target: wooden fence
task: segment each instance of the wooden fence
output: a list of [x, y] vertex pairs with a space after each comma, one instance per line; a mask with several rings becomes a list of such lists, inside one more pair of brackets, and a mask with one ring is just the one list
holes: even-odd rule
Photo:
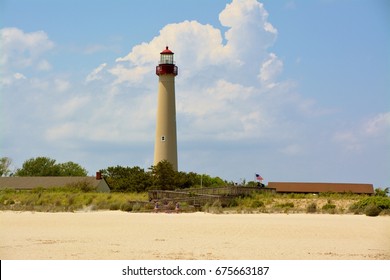
[[154, 202], [160, 201], [164, 204], [168, 204], [169, 202], [178, 203], [184, 202], [192, 206], [198, 207], [202, 206], [208, 203], [211, 204], [218, 200], [220, 201], [222, 205], [228, 205], [234, 198], [242, 196], [247, 196], [253, 193], [260, 192], [275, 192], [275, 189], [267, 188], [252, 187], [234, 186], [228, 187], [206, 188], [192, 188], [179, 190], [175, 191], [155, 190], [150, 190], [148, 193], [149, 197], [149, 201]]

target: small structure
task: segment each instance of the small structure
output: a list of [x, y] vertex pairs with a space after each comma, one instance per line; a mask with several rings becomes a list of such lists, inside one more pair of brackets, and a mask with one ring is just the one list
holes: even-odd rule
[[96, 177], [90, 176], [78, 177], [80, 176], [74, 177], [55, 176], [39, 177], [0, 177], [0, 190], [8, 189], [23, 190], [31, 190], [37, 188], [43, 188], [45, 189], [57, 187], [70, 187], [76, 184], [81, 183], [85, 183], [95, 189], [96, 192], [110, 192], [109, 186], [105, 179], [101, 176], [100, 172], [96, 172]]
[[357, 194], [363, 194], [374, 195], [374, 189], [372, 184], [345, 183], [329, 183], [307, 182], [269, 182], [267, 187], [275, 189], [277, 193], [322, 193], [326, 192], [341, 193], [347, 193], [349, 192]]

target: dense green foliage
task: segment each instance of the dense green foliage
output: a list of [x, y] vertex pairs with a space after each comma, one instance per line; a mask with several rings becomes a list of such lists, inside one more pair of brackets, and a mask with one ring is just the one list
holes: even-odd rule
[[87, 171], [82, 167], [78, 164], [70, 161], [71, 162], [61, 163], [57, 164], [55, 159], [53, 159], [46, 157], [36, 157], [25, 161], [22, 166], [22, 168], [20, 168], [16, 171], [15, 176], [87, 176]]
[[371, 217], [377, 216], [381, 213], [382, 209], [375, 205], [371, 204], [372, 205], [368, 205], [365, 209], [365, 214], [368, 216], [373, 216]]
[[152, 179], [149, 173], [145, 171], [139, 167], [127, 167], [118, 166], [114, 167], [109, 167], [100, 171], [102, 175], [106, 180], [110, 187], [112, 192], [127, 192], [125, 191], [134, 192], [139, 192], [144, 191], [152, 186]]
[[204, 187], [221, 186], [227, 183], [218, 177], [211, 177], [207, 175], [202, 175], [191, 172], [187, 173], [174, 171], [172, 165], [167, 161], [162, 161], [155, 166], [150, 167], [148, 171], [146, 171], [139, 167], [123, 167], [121, 166], [109, 167], [100, 171], [110, 186], [112, 192], [143, 192], [151, 189], [172, 190], [203, 186]]
[[352, 206], [353, 209], [358, 210], [364, 210], [366, 207], [370, 205], [374, 205], [383, 210], [388, 209], [390, 209], [390, 197], [372, 196], [371, 197], [367, 197], [360, 200]]
[[379, 188], [376, 188], [375, 191], [375, 196], [379, 196], [386, 197], [389, 195], [389, 187], [383, 189]]

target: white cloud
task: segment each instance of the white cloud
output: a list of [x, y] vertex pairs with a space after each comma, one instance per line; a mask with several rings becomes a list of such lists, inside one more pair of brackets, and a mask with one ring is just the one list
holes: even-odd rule
[[85, 110], [89, 102], [91, 102], [91, 98], [88, 96], [75, 96], [71, 98], [70, 98], [64, 102], [57, 105], [55, 109], [57, 118], [65, 118], [70, 117], [70, 118], [75, 115], [80, 115], [80, 111], [81, 111]]
[[145, 75], [150, 72], [151, 72], [150, 67], [139, 66], [131, 68], [127, 68], [122, 65], [117, 65], [112, 68], [108, 70], [108, 72], [115, 76], [116, 80], [114, 81], [113, 85], [115, 85], [123, 83], [138, 84], [144, 81]]
[[[117, 77], [116, 83], [128, 82], [137, 83], [144, 81], [137, 74], [142, 73], [143, 77], [153, 72], [159, 58], [159, 54], [167, 43], [175, 53], [175, 58], [178, 63], [181, 79], [185, 79], [201, 75], [216, 75], [222, 66], [224, 70], [219, 74], [219, 78], [230, 79], [234, 81], [238, 79], [257, 78], [253, 69], [258, 69], [258, 64], [268, 57], [267, 48], [272, 45], [276, 37], [277, 31], [267, 20], [268, 14], [261, 3], [254, 0], [243, 1], [235, 0], [220, 13], [219, 18], [222, 25], [228, 28], [223, 38], [220, 30], [208, 24], [202, 24], [196, 21], [186, 21], [167, 25], [161, 29], [160, 34], [149, 41], [133, 47], [131, 52], [125, 56], [117, 59], [116, 63], [125, 63], [114, 67], [110, 72]], [[239, 70], [244, 75], [236, 75]], [[137, 69], [132, 74], [132, 68]]]
[[283, 70], [283, 63], [274, 53], [270, 53], [267, 60], [263, 63], [262, 64], [260, 70], [259, 78], [262, 83], [269, 88], [276, 86], [275, 81], [277, 77]]
[[350, 127], [350, 128], [339, 131], [334, 134], [333, 140], [341, 145], [348, 151], [360, 151], [367, 148], [374, 143], [378, 143], [382, 141], [387, 141], [390, 134], [390, 112], [386, 112], [384, 113], [380, 113], [375, 116]]
[[381, 113], [370, 119], [364, 123], [363, 128], [364, 131], [367, 135], [372, 136], [376, 136], [384, 133], [385, 132], [390, 133], [390, 112], [385, 112], [387, 113]]
[[362, 145], [361, 140], [356, 133], [357, 132], [349, 131], [339, 131], [341, 132], [336, 132], [333, 138], [334, 141], [340, 143], [345, 150], [350, 151], [359, 151], [362, 149]]
[[0, 64], [8, 68], [25, 68], [33, 65], [43, 53], [53, 48], [54, 44], [48, 37], [46, 33], [42, 31], [27, 33], [17, 28], [2, 28], [0, 31], [0, 40], [2, 43], [2, 50], [0, 54]]
[[70, 87], [71, 86], [69, 81], [63, 80], [65, 79], [62, 79], [58, 78], [54, 80], [54, 85], [55, 89], [59, 92], [63, 92], [68, 90]]
[[18, 82], [25, 80], [27, 80], [27, 78], [24, 74], [17, 72], [16, 73], [10, 74], [6, 74], [2, 75], [1, 79], [0, 80], [0, 85], [3, 86], [10, 86]]
[[44, 59], [40, 61], [39, 61], [37, 65], [37, 69], [41, 71], [47, 71], [52, 69], [52, 68], [51, 64], [46, 60]]
[[160, 32], [159, 36], [155, 37], [148, 43], [143, 43], [133, 47], [132, 51], [127, 55], [116, 60], [118, 64], [111, 69], [110, 73], [117, 77], [116, 83], [121, 83], [125, 82], [136, 83], [143, 81], [146, 76], [154, 72], [159, 59], [159, 54], [163, 49], [167, 43], [171, 49], [175, 52], [175, 59], [179, 65], [180, 76], [185, 77], [191, 76], [206, 68], [211, 65], [216, 65], [227, 62], [225, 49], [222, 43], [222, 37], [220, 31], [210, 25], [203, 25], [196, 21], [184, 21], [184, 22], [166, 25]]
[[234, 141], [240, 139], [257, 139], [263, 137], [270, 130], [273, 116], [266, 114], [265, 103], [258, 98], [262, 96], [258, 89], [229, 82], [225, 80], [218, 80], [207, 87], [188, 89], [178, 95], [177, 100], [177, 111], [182, 124], [180, 128], [181, 137], [185, 140], [194, 139], [202, 139], [207, 135], [208, 140], [215, 140]]
[[262, 58], [268, 48], [273, 44], [277, 34], [277, 30], [268, 21], [268, 14], [263, 5], [255, 0], [233, 0], [231, 4], [228, 4], [224, 10], [220, 13], [219, 17], [220, 21], [223, 26], [229, 27], [228, 31], [226, 31], [225, 36], [227, 43], [226, 47], [228, 47], [230, 59], [235, 58], [243, 63], [249, 63], [254, 60], [255, 62]]
[[88, 83], [89, 82], [96, 80], [98, 80], [102, 79], [102, 73], [101, 73], [103, 70], [107, 65], [107, 63], [102, 63], [89, 74], [87, 76], [85, 81]]
[[26, 78], [23, 74], [19, 73], [16, 73], [12, 76], [17, 80], [26, 79]]

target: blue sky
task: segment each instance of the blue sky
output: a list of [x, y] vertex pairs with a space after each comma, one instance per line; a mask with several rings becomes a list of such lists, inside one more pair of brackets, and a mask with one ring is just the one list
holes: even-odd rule
[[92, 175], [96, 170], [115, 165], [148, 167], [152, 165], [158, 76], [154, 74], [160, 51], [167, 45], [174, 51], [179, 73], [176, 79], [177, 120], [180, 170], [204, 173], [234, 181], [253, 180], [255, 173], [260, 173], [266, 181], [372, 182], [376, 188], [390, 185], [390, 36], [388, 29], [390, 22], [390, 5], [388, 1], [350, 0], [222, 1], [181, 1], [177, 0], [157, 1], [43, 1], [1, 0], [0, 5], [1, 128], [0, 155], [11, 157], [15, 169], [30, 157], [47, 156], [60, 162], [73, 161], [83, 165]]

